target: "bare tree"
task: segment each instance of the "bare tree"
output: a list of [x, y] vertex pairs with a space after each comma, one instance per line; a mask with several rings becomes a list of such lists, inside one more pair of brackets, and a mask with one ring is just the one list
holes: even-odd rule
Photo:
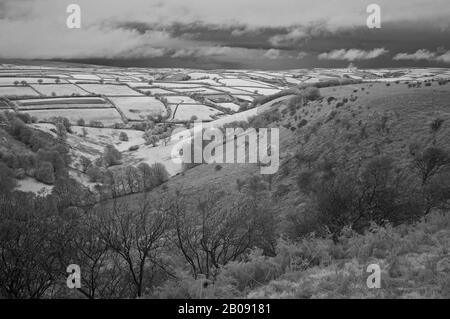
[[181, 253], [190, 267], [195, 278], [201, 273], [208, 278], [215, 275], [215, 271], [228, 262], [239, 259], [251, 248], [259, 246], [263, 248], [267, 242], [273, 239], [271, 232], [273, 223], [270, 219], [272, 215], [266, 202], [261, 205], [245, 196], [239, 201], [230, 205], [224, 205], [222, 191], [210, 190], [194, 198], [188, 194], [182, 195], [180, 191], [170, 201], [169, 213], [174, 223], [173, 230], [175, 234], [173, 243]]
[[142, 296], [144, 292], [144, 288], [151, 286], [157, 270], [165, 268], [159, 261], [162, 249], [165, 245], [169, 223], [168, 216], [162, 212], [154, 209], [148, 200], [141, 201], [135, 206], [130, 206], [124, 202], [119, 202], [115, 200], [112, 204], [100, 207], [96, 213], [99, 217], [99, 221], [97, 224], [99, 236], [106, 246], [121, 257], [127, 268], [133, 288], [134, 296]]

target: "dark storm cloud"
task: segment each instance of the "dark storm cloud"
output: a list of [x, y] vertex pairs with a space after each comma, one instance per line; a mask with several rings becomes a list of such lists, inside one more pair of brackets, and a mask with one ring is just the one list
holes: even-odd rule
[[[281, 0], [277, 1], [249, 0], [216, 1], [212, 0], [168, 0], [164, 1], [144, 0], [77, 0], [82, 8], [83, 27], [79, 30], [68, 30], [65, 26], [67, 0], [0, 0], [0, 57], [9, 58], [78, 59], [101, 59], [136, 62], [148, 61], [165, 65], [171, 60], [177, 67], [183, 60], [188, 66], [199, 62], [199, 66], [260, 66], [266, 68], [280, 68], [337, 65], [350, 61], [354, 56], [360, 65], [378, 65], [382, 63], [387, 66], [413, 62], [421, 63], [448, 64], [447, 53], [450, 48], [450, 2], [446, 0], [378, 0], [382, 10], [382, 29], [368, 29], [365, 22], [367, 16], [365, 9], [370, 2], [356, 0], [336, 1]], [[431, 59], [414, 59], [418, 50], [426, 50], [435, 54]]]

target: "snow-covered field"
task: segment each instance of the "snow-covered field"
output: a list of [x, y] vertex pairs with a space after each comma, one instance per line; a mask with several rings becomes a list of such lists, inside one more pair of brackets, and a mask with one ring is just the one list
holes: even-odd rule
[[18, 180], [17, 184], [16, 189], [19, 190], [23, 192], [31, 192], [39, 195], [44, 197], [45, 196], [51, 193], [53, 189], [53, 185], [47, 185], [43, 183], [37, 181], [33, 178], [28, 177], [21, 180]]
[[141, 120], [145, 120], [147, 116], [164, 115], [166, 111], [164, 104], [155, 98], [153, 97], [141, 96], [143, 97], [111, 97], [110, 99], [121, 111], [125, 115], [127, 119], [136, 121]]
[[63, 98], [42, 98], [18, 100], [16, 101], [21, 105], [38, 105], [59, 104], [106, 104], [108, 103], [105, 99], [97, 97], [65, 97]]
[[150, 93], [150, 94], [154, 96], [155, 95], [159, 94], [160, 95], [168, 95], [172, 94], [173, 95], [178, 93], [175, 93], [175, 92], [159, 88], [139, 88], [140, 91], [142, 91], [147, 94], [149, 91]]
[[89, 95], [89, 93], [85, 91], [73, 84], [43, 84], [41, 85], [32, 85], [33, 88], [41, 94], [47, 96], [51, 96], [54, 94], [57, 96], [69, 96], [73, 94], [80, 95]]
[[197, 72], [196, 72], [195, 72], [188, 73], [192, 80], [196, 80], [204, 78], [214, 79], [215, 78], [220, 78], [222, 77], [220, 74], [216, 73]]
[[176, 91], [180, 93], [191, 93], [208, 94], [215, 94], [222, 93], [214, 89], [207, 87], [199, 87], [197, 88], [182, 88], [174, 89], [174, 91]]
[[142, 94], [138, 92], [135, 91], [129, 87], [125, 85], [102, 84], [98, 84], [90, 83], [88, 84], [78, 84], [81, 88], [89, 92], [96, 94], [100, 94], [108, 96], [141, 96]]
[[199, 103], [195, 100], [187, 96], [168, 96], [166, 97], [168, 105], [169, 104], [176, 104], [180, 103], [187, 104], [195, 104]]
[[235, 87], [238, 89], [251, 93], [263, 95], [271, 95], [277, 93], [281, 91], [280, 89], [270, 88], [252, 87]]
[[239, 110], [240, 106], [234, 103], [230, 103], [226, 102], [227, 103], [216, 103], [220, 106], [231, 110], [236, 112], [237, 111]]
[[86, 122], [93, 121], [97, 121], [101, 122], [105, 125], [111, 125], [115, 123], [123, 123], [122, 119], [120, 115], [115, 108], [101, 108], [97, 109], [77, 109], [76, 111], [69, 109], [47, 110], [27, 110], [27, 113], [38, 118], [38, 120], [43, 121], [47, 121], [53, 117], [58, 116], [64, 117], [68, 118], [71, 123], [76, 123], [79, 119], [83, 118]]
[[241, 100], [251, 102], [254, 100], [254, 97], [253, 97], [249, 95], [235, 95], [235, 97]]
[[212, 87], [215, 89], [219, 91], [220, 91], [232, 94], [250, 94], [247, 91], [243, 90], [237, 89], [233, 87], [219, 86], [221, 87]]
[[7, 86], [9, 87], [4, 86], [0, 86], [0, 96], [10, 97], [19, 96], [39, 96], [39, 94], [31, 88], [29, 87], [23, 86], [25, 87], [17, 86]]
[[80, 74], [74, 73], [76, 74], [72, 74], [72, 76], [74, 79], [81, 80], [100, 80], [100, 77], [94, 74]]
[[258, 81], [235, 78], [236, 79], [220, 79], [219, 82], [227, 86], [237, 87], [239, 86], [243, 86], [256, 87], [254, 86], [261, 87], [270, 88], [273, 86]]
[[203, 86], [201, 84], [197, 84], [187, 83], [185, 81], [181, 81], [179, 82], [155, 82], [151, 85], [157, 86], [163, 88], [173, 89], [174, 88], [195, 88]]
[[[38, 84], [40, 79], [41, 81], [42, 79], [42, 83], [55, 83], [56, 79], [56, 78], [35, 77], [0, 77], [0, 85], [13, 85], [17, 80], [20, 84], [21, 81], [25, 81], [29, 84]], [[63, 79], [59, 79], [60, 83], [67, 83], [67, 81]]]
[[222, 112], [207, 106], [198, 104], [180, 104], [176, 109], [175, 115], [172, 110], [173, 117], [173, 121], [179, 122], [184, 121], [188, 121], [193, 117], [191, 116], [196, 116], [198, 120], [207, 121], [211, 121], [214, 115], [222, 114]]

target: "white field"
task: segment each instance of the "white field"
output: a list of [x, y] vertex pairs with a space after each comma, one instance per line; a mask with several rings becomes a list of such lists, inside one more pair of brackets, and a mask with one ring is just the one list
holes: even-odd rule
[[132, 120], [141, 120], [146, 119], [148, 115], [154, 116], [159, 114], [164, 115], [166, 111], [164, 104], [155, 98], [153, 97], [141, 96], [143, 97], [111, 97], [110, 100], [123, 112], [127, 119]]
[[188, 80], [183, 82], [189, 83], [196, 84], [194, 83], [200, 84], [213, 85], [220, 85], [220, 83], [214, 80], [210, 79], [204, 79], [200, 80]]
[[281, 91], [280, 89], [270, 88], [252, 87], [236, 87], [237, 89], [241, 89], [249, 92], [250, 93], [255, 93], [257, 90], [257, 94], [266, 95], [271, 95], [277, 93]]
[[[37, 77], [0, 77], [0, 85], [14, 85], [14, 81], [19, 81], [19, 83], [24, 80], [25, 81], [29, 84], [39, 84], [38, 80], [40, 79], [44, 82], [41, 83], [55, 83], [56, 78], [49, 78], [41, 77], [43, 78]], [[63, 79], [60, 79], [60, 83], [67, 83], [67, 81]]]
[[217, 90], [232, 94], [248, 94], [248, 92], [243, 90], [241, 90], [234, 88], [223, 86], [219, 86], [221, 87], [214, 87], [214, 89], [218, 89]]
[[234, 103], [225, 102], [223, 103], [217, 103], [217, 105], [218, 105], [225, 108], [229, 109], [236, 112], [237, 111], [239, 110], [240, 106]]
[[257, 81], [253, 80], [248, 80], [236, 78], [234, 79], [220, 79], [219, 82], [224, 84], [227, 86], [235, 87], [244, 86], [255, 87], [255, 86], [268, 88], [272, 88], [273, 87], [269, 85], [262, 82]]
[[73, 73], [75, 74], [71, 74], [74, 79], [81, 80], [100, 80], [100, 77], [96, 75], [92, 74], [81, 74]]
[[[86, 141], [91, 141], [93, 145], [94, 143], [101, 144], [97, 147], [96, 147], [99, 151], [103, 151], [104, 145], [110, 144], [115, 146], [119, 151], [124, 152], [128, 150], [130, 146], [139, 145], [139, 146], [145, 144], [143, 137], [144, 132], [136, 130], [126, 129], [99, 128], [84, 127], [76, 126], [72, 126], [72, 131], [78, 135], [82, 134], [83, 128], [87, 131]], [[120, 141], [119, 136], [121, 132], [125, 132], [127, 134], [129, 141]], [[69, 134], [69, 140], [71, 137]]]
[[71, 84], [43, 84], [41, 85], [32, 85], [33, 88], [43, 95], [50, 96], [52, 96], [53, 91], [57, 96], [68, 96], [73, 94], [84, 95], [89, 95], [89, 93], [83, 90], [75, 85]]
[[216, 90], [212, 89], [208, 87], [200, 87], [198, 88], [184, 88], [174, 89], [174, 91], [176, 91], [180, 93], [192, 93], [209, 94], [216, 94], [223, 93]]
[[185, 83], [184, 81], [181, 81], [177, 82], [155, 82], [151, 85], [157, 86], [162, 88], [166, 88], [170, 89], [175, 88], [194, 88], [201, 87], [201, 85], [199, 84]]
[[127, 84], [127, 85], [133, 88], [140, 87], [146, 87], [146, 86], [150, 87], [152, 85], [148, 84], [148, 81], [129, 81], [125, 83]]
[[[188, 105], [180, 104], [176, 110], [175, 114], [172, 113], [173, 117], [173, 121], [188, 121], [195, 115], [198, 120], [206, 121], [210, 121], [214, 118], [211, 117], [215, 115], [224, 114], [217, 110], [210, 107], [204, 105], [196, 104]], [[174, 108], [170, 107], [174, 110]]]
[[31, 192], [39, 195], [40, 196], [44, 197], [52, 192], [53, 186], [54, 185], [47, 185], [29, 177], [26, 178], [18, 181], [16, 189], [23, 192]]
[[1, 87], [0, 85], [0, 96], [10, 97], [19, 96], [40, 96], [37, 92], [32, 89], [32, 88], [24, 86], [24, 87], [19, 86], [15, 87], [16, 86], [6, 87]]
[[302, 81], [296, 78], [289, 77], [285, 77], [285, 79], [288, 83], [292, 84], [297, 85], [302, 83]]
[[31, 105], [46, 104], [44, 105], [51, 104], [72, 104], [70, 103], [77, 104], [101, 104], [109, 104], [105, 99], [98, 97], [66, 97], [62, 98], [43, 98], [39, 99], [39, 98], [32, 99], [16, 100], [22, 105]]
[[216, 73], [197, 72], [196, 72], [194, 72], [187, 74], [190, 76], [192, 80], [196, 80], [202, 78], [208, 77], [209, 79], [218, 78], [220, 79], [222, 76]]
[[199, 102], [187, 96], [166, 96], [167, 102], [169, 104], [176, 104], [180, 103], [187, 104], [198, 104]]
[[91, 83], [93, 84], [79, 84], [77, 85], [89, 92], [96, 94], [100, 94], [108, 96], [118, 96], [122, 95], [127, 96], [125, 95], [134, 96], [141, 96], [142, 94], [133, 90], [129, 87], [125, 85], [102, 84], [97, 84]]
[[239, 99], [242, 100], [250, 102], [251, 102], [255, 99], [251, 96], [247, 95], [234, 95], [234, 97]]
[[160, 95], [177, 94], [174, 92], [163, 89], [157, 88], [147, 88], [145, 89], [142, 88], [138, 89], [146, 93], [148, 92], [152, 95], [160, 94]]
[[111, 125], [115, 123], [123, 123], [122, 119], [120, 115], [115, 108], [108, 108], [94, 109], [79, 109], [75, 111], [72, 109], [58, 109], [57, 111], [53, 110], [29, 110], [27, 111], [30, 115], [35, 116], [41, 121], [47, 121], [53, 117], [60, 116], [68, 118], [71, 123], [74, 124], [76, 123], [78, 119], [83, 118], [87, 123], [90, 121], [97, 121], [101, 122], [105, 125]]

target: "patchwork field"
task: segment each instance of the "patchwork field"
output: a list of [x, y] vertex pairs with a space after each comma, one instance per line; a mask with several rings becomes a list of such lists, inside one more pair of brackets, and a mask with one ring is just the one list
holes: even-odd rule
[[54, 95], [59, 96], [82, 95], [88, 95], [90, 94], [86, 91], [73, 84], [44, 84], [40, 85], [31, 85], [31, 87], [37, 91], [42, 95], [46, 96], [50, 96]]
[[146, 94], [155, 95], [159, 94], [160, 95], [164, 95], [177, 94], [175, 92], [159, 88], [154, 88], [150, 87], [146, 88], [140, 87], [136, 89], [138, 89]]
[[216, 94], [221, 92], [208, 87], [199, 87], [197, 88], [181, 88], [173, 89], [176, 91], [180, 93], [192, 93], [209, 94]]
[[141, 96], [142, 94], [133, 90], [129, 87], [125, 85], [100, 84], [92, 83], [87, 84], [78, 84], [78, 86], [87, 91], [95, 94], [99, 94], [109, 96]]
[[3, 97], [12, 97], [37, 96], [35, 97], [40, 96], [40, 95], [30, 87], [24, 86], [0, 86], [0, 96]]
[[262, 95], [271, 95], [280, 92], [280, 89], [269, 88], [253, 87], [237, 87], [235, 88], [244, 91], [246, 91], [250, 93]]
[[260, 87], [271, 88], [272, 86], [261, 82], [249, 80], [245, 80], [237, 78], [232, 78], [234, 79], [220, 79], [219, 82], [227, 86], [236, 86], [234, 87], [242, 86], [246, 86], [253, 87], [257, 86]]
[[67, 83], [67, 81], [63, 79], [52, 78], [38, 77], [0, 77], [0, 85], [14, 85], [16, 81], [17, 82], [20, 83], [24, 81], [29, 84], [38, 84], [41, 80], [42, 82], [43, 83], [56, 83], [57, 80], [61, 83]]
[[182, 104], [178, 105], [178, 108], [175, 104], [170, 106], [173, 114], [172, 119], [175, 122], [180, 122], [189, 121], [194, 115], [199, 120], [205, 121], [209, 121], [213, 120], [215, 115], [223, 114], [222, 112], [207, 106], [199, 104]]
[[138, 121], [141, 120], [145, 120], [148, 116], [165, 115], [166, 111], [164, 104], [155, 98], [151, 97], [144, 96], [142, 97], [111, 97], [110, 99], [114, 104], [125, 115], [128, 120]]
[[224, 103], [218, 103], [219, 106], [229, 109], [232, 111], [237, 112], [239, 110], [240, 106], [234, 103], [226, 102]]
[[183, 81], [179, 81], [181, 82], [154, 82], [153, 85], [156, 86], [163, 88], [173, 89], [176, 88], [197, 88], [202, 86], [200, 84], [186, 83]]
[[97, 121], [102, 123], [105, 125], [111, 125], [115, 123], [123, 123], [122, 119], [120, 115], [116, 109], [112, 108], [103, 108], [99, 107], [101, 108], [78, 109], [75, 111], [72, 109], [44, 110], [26, 110], [30, 115], [34, 116], [40, 121], [50, 121], [51, 118], [57, 116], [62, 117], [66, 117], [74, 125], [79, 119], [83, 119], [87, 122], [93, 121]]
[[168, 104], [180, 104], [178, 103], [187, 104], [194, 104], [198, 103], [197, 101], [187, 96], [167, 96], [166, 99]]

